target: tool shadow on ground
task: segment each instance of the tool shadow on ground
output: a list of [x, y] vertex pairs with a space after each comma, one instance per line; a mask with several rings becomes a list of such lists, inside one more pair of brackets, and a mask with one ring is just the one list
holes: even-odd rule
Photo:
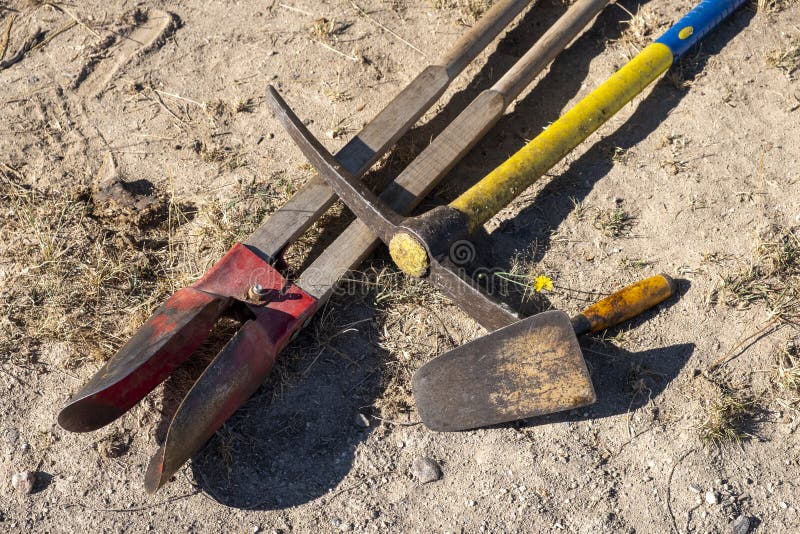
[[338, 484], [352, 469], [356, 449], [372, 429], [362, 426], [358, 419], [360, 413], [369, 413], [368, 408], [380, 392], [380, 367], [387, 355], [368, 339], [372, 322], [370, 311], [363, 307], [341, 308], [332, 303], [328, 311], [336, 315], [332, 320], [339, 334], [319, 334], [311, 325], [285, 353], [266, 384], [236, 412], [192, 460], [190, 466], [199, 488], [222, 504], [243, 509], [281, 509], [309, 502], [324, 495]]
[[[303, 352], [303, 345], [314, 346], [314, 338], [306, 332], [280, 357], [270, 381], [229, 420], [192, 461], [191, 468], [200, 487], [222, 504], [244, 508], [275, 509], [297, 505], [319, 498], [340, 482], [352, 470], [356, 446], [369, 436], [370, 429], [358, 427], [354, 422], [360, 410], [372, 405], [381, 394], [381, 367], [386, 359], [385, 351], [365, 341], [363, 332], [348, 334], [346, 347]], [[369, 176], [370, 183], [384, 184], [396, 175], [429, 140], [441, 131], [474, 96], [494, 83], [566, 10], [566, 5], [554, 2], [544, 7], [537, 6], [526, 13], [518, 24], [504, 35], [482, 68], [466, 88], [454, 94], [436, 117], [406, 134], [381, 167]], [[162, 439], [169, 419], [191, 380], [179, 379], [167, 381], [164, 394], [165, 415], [157, 433]], [[326, 221], [324, 235], [317, 239], [305, 256], [311, 261], [353, 217], [348, 214]], [[285, 378], [274, 377], [284, 373], [297, 376], [287, 384]], [[359, 355], [353, 364], [343, 356]], [[199, 374], [200, 368], [186, 371], [191, 375]]]
[[645, 312], [627, 321], [622, 325], [592, 336], [588, 335], [580, 339], [583, 356], [589, 370], [597, 399], [595, 403], [587, 407], [539, 417], [528, 418], [523, 422], [511, 425], [534, 426], [563, 422], [572, 422], [604, 418], [636, 411], [655, 400], [678, 375], [692, 356], [696, 345], [689, 343], [678, 344], [635, 352], [629, 351], [616, 345], [612, 340], [621, 329], [634, 330], [648, 323], [653, 317], [676, 304], [689, 291], [691, 284], [689, 280], [677, 279], [675, 293], [668, 299], [653, 309]]
[[[626, 150], [635, 146], [653, 132], [677, 106], [689, 89], [675, 88], [674, 81], [668, 76], [656, 83], [651, 93], [641, 102], [628, 120], [607, 137], [597, 141], [564, 172], [552, 178], [544, 177], [550, 180], [517, 215], [503, 222], [489, 237], [494, 245], [493, 261], [500, 267], [507, 267], [516, 251], [529, 249], [532, 243], [536, 244], [531, 260], [538, 263], [549, 248], [553, 232], [574, 210], [577, 204], [587, 197], [595, 184], [609, 173], [615, 163], [609, 155], [615, 149]], [[709, 59], [714, 56], [747, 25], [755, 14], [747, 10], [741, 10], [704, 41], [700, 50], [675, 66], [685, 80], [691, 80], [701, 74]], [[545, 78], [540, 85], [548, 86], [552, 83], [558, 85], [565, 69], [560, 69], [561, 74], [551, 81]], [[530, 96], [516, 109], [521, 110], [530, 106], [535, 108], [538, 103], [527, 103]], [[637, 174], [630, 178], [642, 181], [647, 178]], [[570, 61], [568, 54], [563, 60]]]

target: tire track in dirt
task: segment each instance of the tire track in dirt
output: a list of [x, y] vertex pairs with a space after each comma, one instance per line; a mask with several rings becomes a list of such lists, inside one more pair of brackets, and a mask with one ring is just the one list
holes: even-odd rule
[[76, 82], [77, 95], [83, 99], [97, 97], [103, 93], [119, 70], [137, 56], [147, 53], [160, 47], [168, 35], [174, 31], [178, 24], [178, 18], [171, 13], [156, 9], [149, 9], [130, 34], [120, 38], [119, 45], [113, 52], [111, 57], [102, 60], [95, 65], [88, 64], [83, 71], [87, 73]]

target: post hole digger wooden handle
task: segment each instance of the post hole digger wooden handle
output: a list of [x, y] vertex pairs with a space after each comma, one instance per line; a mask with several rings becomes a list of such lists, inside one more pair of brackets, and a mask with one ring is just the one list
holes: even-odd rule
[[577, 336], [592, 332], [597, 332], [615, 326], [636, 316], [664, 301], [674, 294], [676, 288], [674, 280], [666, 274], [660, 274], [636, 282], [591, 305], [575, 316], [570, 320]]
[[424, 424], [430, 429], [440, 431], [460, 431], [582, 407], [594, 403], [597, 397], [576, 336], [616, 325], [653, 307], [673, 295], [675, 287], [673, 280], [665, 275], [657, 275], [632, 284], [590, 306], [571, 319], [562, 311], [552, 310], [532, 316], [454, 349], [426, 363], [413, 376], [412, 389], [418, 411]]

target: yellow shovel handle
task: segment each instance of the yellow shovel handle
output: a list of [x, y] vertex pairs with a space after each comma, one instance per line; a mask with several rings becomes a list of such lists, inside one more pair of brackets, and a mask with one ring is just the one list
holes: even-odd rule
[[670, 48], [660, 43], [652, 43], [607, 80], [505, 162], [452, 202], [450, 206], [465, 214], [468, 219], [470, 230], [474, 230], [492, 217], [552, 167], [646, 87], [670, 67], [673, 62], [673, 54]]

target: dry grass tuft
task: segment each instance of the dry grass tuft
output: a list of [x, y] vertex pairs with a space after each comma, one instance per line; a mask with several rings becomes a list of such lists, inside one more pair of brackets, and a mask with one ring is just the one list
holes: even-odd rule
[[253, 98], [247, 98], [239, 100], [235, 103], [234, 109], [236, 113], [252, 113], [255, 109], [255, 102]]
[[705, 421], [701, 425], [699, 430], [701, 439], [706, 445], [719, 447], [731, 443], [738, 443], [750, 437], [746, 429], [755, 413], [755, 401], [749, 391], [740, 386], [735, 386], [725, 382], [715, 383], [716, 397], [709, 402]]
[[214, 116], [221, 116], [226, 114], [229, 109], [229, 105], [223, 100], [219, 99], [215, 99], [205, 103], [205, 108], [208, 112]]
[[231, 171], [243, 166], [247, 163], [243, 154], [229, 146], [225, 146], [212, 144], [202, 144], [200, 150], [200, 156], [202, 160], [207, 163], [216, 163], [219, 171]]
[[350, 24], [339, 24], [334, 20], [330, 20], [324, 17], [322, 17], [317, 19], [309, 26], [308, 31], [311, 37], [326, 43], [333, 43], [338, 36], [342, 34], [349, 28]]
[[714, 295], [721, 297], [724, 303], [738, 309], [745, 309], [756, 303], [764, 304], [773, 315], [784, 321], [795, 321], [800, 315], [800, 231], [797, 227], [791, 228], [773, 226], [768, 229], [758, 242], [748, 267], [740, 272], [722, 277], [722, 286]]
[[779, 352], [777, 356], [772, 379], [775, 390], [776, 399], [783, 408], [791, 411], [796, 415], [800, 414], [800, 347], [797, 346], [796, 342], [792, 341], [787, 344], [782, 351]]
[[509, 295], [515, 292], [519, 294], [522, 302], [527, 308], [540, 309], [546, 307], [546, 300], [541, 296], [542, 291], [552, 291], [552, 281], [546, 290], [541, 282], [537, 283], [546, 275], [544, 269], [533, 260], [534, 249], [526, 252], [518, 252], [511, 259], [509, 272], [496, 272], [495, 276], [500, 294]]
[[380, 338], [379, 347], [385, 351], [385, 362], [381, 368], [383, 392], [376, 401], [375, 407], [384, 417], [393, 419], [402, 414], [408, 414], [413, 411], [414, 403], [411, 390], [411, 379], [415, 370], [428, 360], [460, 344], [461, 340], [455, 341], [451, 335], [457, 330], [459, 312], [455, 311], [448, 300], [424, 281], [407, 276], [393, 267], [377, 262], [362, 272], [354, 273], [344, 281], [333, 304], [345, 300], [351, 306], [354, 299], [361, 299], [365, 305], [376, 310], [376, 321], [379, 326]]
[[793, 76], [796, 71], [800, 70], [800, 40], [795, 39], [787, 46], [769, 53], [766, 59], [766, 63], [771, 67], [776, 68], [782, 71], [790, 81], [793, 80]]
[[[170, 252], [136, 242], [136, 229], [115, 229], [92, 217], [92, 206], [87, 195], [72, 196], [59, 193], [44, 193], [31, 188], [12, 186], [6, 182], [1, 193], [7, 209], [0, 223], [0, 238], [8, 245], [0, 278], [3, 308], [0, 312], [0, 324], [4, 325], [0, 339], [0, 356], [5, 360], [36, 361], [40, 344], [68, 342], [72, 356], [64, 365], [73, 366], [87, 359], [99, 359], [118, 346], [130, 326], [130, 317], [145, 318], [170, 288], [165, 279], [181, 279], [179, 268]], [[168, 240], [169, 228], [152, 230], [153, 243]], [[20, 353], [20, 347], [31, 347], [32, 354]]]
[[45, 355], [58, 356], [54, 364], [71, 369], [89, 360], [105, 360], [125, 342], [167, 296], [178, 288], [191, 283], [236, 240], [250, 233], [266, 213], [282, 203], [293, 190], [274, 179], [269, 185], [240, 184], [228, 201], [209, 201], [197, 209], [172, 197], [163, 206], [167, 212], [156, 226], [139, 227], [129, 220], [108, 220], [97, 217], [88, 191], [44, 192], [27, 185], [22, 171], [0, 164], [0, 239], [4, 244], [0, 263], [0, 363], [31, 364]]
[[627, 55], [629, 60], [652, 41], [659, 31], [666, 27], [663, 18], [658, 15], [650, 5], [640, 6], [634, 15], [619, 3], [614, 4], [624, 10], [631, 17], [626, 21], [624, 21], [625, 27], [621, 33], [620, 37], [613, 42], [623, 45], [628, 51]]
[[117, 458], [123, 456], [130, 448], [132, 437], [129, 432], [114, 427], [111, 432], [96, 443], [96, 451], [104, 458]]
[[435, 9], [443, 10], [446, 9], [457, 9], [461, 15], [458, 20], [459, 24], [470, 25], [479, 19], [491, 6], [493, 2], [492, 0], [434, 0], [433, 5]]
[[628, 234], [634, 225], [635, 218], [622, 208], [618, 206], [613, 208], [599, 211], [596, 216], [594, 223], [595, 228], [600, 229], [605, 236], [612, 238], [616, 238], [624, 236]]
[[755, 5], [757, 13], [771, 15], [780, 12], [794, 4], [799, 0], [756, 0]]

